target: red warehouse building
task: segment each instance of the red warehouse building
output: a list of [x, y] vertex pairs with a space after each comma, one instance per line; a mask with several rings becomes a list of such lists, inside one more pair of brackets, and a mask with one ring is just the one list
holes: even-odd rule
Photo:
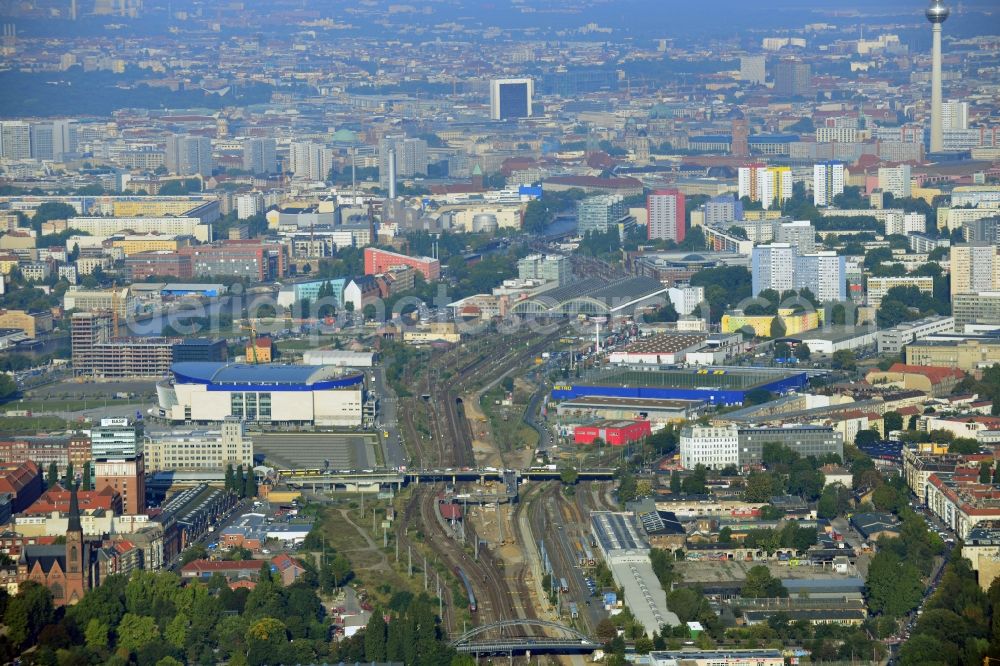
[[591, 444], [598, 438], [613, 446], [622, 446], [638, 441], [651, 434], [650, 422], [643, 420], [637, 421], [607, 421], [585, 426], [579, 426], [574, 429], [574, 440], [576, 444]]

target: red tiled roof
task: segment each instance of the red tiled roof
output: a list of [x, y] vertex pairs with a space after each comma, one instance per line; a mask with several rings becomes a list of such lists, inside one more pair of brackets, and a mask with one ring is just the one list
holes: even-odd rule
[[897, 373], [917, 374], [927, 377], [934, 384], [938, 384], [948, 379], [960, 380], [965, 377], [965, 373], [957, 368], [930, 366], [909, 365], [901, 363], [895, 363], [889, 368], [888, 372]]
[[[27, 515], [46, 515], [55, 512], [65, 513], [69, 511], [71, 493], [58, 484], [56, 484], [44, 493], [30, 506], [23, 512]], [[80, 510], [85, 513], [101, 509], [110, 511], [117, 507], [120, 503], [117, 492], [108, 485], [100, 490], [86, 491], [78, 491], [77, 494]]]
[[182, 572], [219, 572], [258, 571], [261, 563], [253, 560], [238, 561], [197, 559], [185, 564], [181, 569]]

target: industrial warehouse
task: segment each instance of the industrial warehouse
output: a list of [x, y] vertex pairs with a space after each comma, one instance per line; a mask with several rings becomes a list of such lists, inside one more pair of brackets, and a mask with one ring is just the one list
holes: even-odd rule
[[230, 416], [240, 417], [250, 422], [274, 425], [304, 425], [354, 427], [362, 425], [362, 414], [365, 401], [364, 374], [330, 366], [251, 365], [199, 362], [185, 362], [172, 365], [173, 379], [157, 383], [159, 416], [173, 422], [217, 423]]
[[666, 370], [646, 367], [624, 366], [596, 371], [572, 384], [555, 385], [551, 396], [553, 400], [568, 400], [596, 396], [666, 400], [681, 400], [702, 401], [715, 405], [738, 405], [744, 403], [747, 393], [758, 390], [781, 394], [806, 387], [809, 378], [805, 372], [770, 371], [762, 369], [745, 370], [739, 369], [715, 369], [711, 368]]

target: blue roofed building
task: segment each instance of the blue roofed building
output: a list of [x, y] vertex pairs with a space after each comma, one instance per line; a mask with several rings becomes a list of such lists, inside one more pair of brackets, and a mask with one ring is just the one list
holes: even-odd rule
[[281, 426], [359, 426], [362, 422], [362, 407], [365, 396], [364, 374], [332, 366], [312, 366], [263, 364], [257, 365], [202, 362], [182, 362], [171, 365], [172, 378], [158, 383], [157, 390], [160, 416], [174, 422], [209, 424], [219, 422], [232, 415], [254, 424]]

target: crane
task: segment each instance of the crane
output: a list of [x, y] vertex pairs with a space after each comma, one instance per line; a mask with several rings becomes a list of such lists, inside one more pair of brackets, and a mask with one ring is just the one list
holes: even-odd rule
[[257, 337], [256, 320], [251, 319], [247, 319], [245, 324], [240, 327], [245, 330], [249, 330], [249, 352], [246, 361], [251, 364], [258, 364], [259, 362], [257, 352]]

